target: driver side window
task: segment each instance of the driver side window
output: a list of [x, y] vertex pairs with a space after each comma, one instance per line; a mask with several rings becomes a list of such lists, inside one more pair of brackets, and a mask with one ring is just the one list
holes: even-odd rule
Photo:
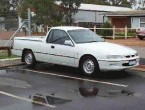
[[47, 40], [48, 43], [57, 44], [64, 45], [65, 40], [70, 40], [70, 39], [66, 32], [62, 30], [60, 30], [54, 29], [56, 30], [51, 30]]

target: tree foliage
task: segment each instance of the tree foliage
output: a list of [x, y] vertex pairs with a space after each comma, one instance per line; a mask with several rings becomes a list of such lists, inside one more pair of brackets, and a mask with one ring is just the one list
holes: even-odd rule
[[126, 0], [109, 0], [109, 1], [112, 6], [116, 6], [129, 7], [131, 8], [132, 5], [130, 1]]
[[[103, 5], [107, 5], [118, 6], [127, 7], [131, 7], [132, 6], [132, 2], [131, 2], [127, 0], [83, 0], [84, 3], [94, 4]], [[131, 0], [133, 1], [135, 0]]]
[[15, 13], [16, 13], [17, 5], [17, 1], [19, 0], [10, 0], [12, 1], [8, 0], [0, 0], [0, 16], [2, 17], [6, 17]]
[[140, 10], [140, 9], [144, 9], [145, 11], [145, 0], [129, 0], [131, 1], [134, 8]]
[[127, 7], [131, 8], [132, 7], [136, 9], [145, 9], [145, 0], [83, 0], [84, 3], [94, 4], [103, 5], [109, 5], [116, 6]]
[[22, 18], [25, 19], [27, 18], [27, 9], [30, 8], [31, 8], [31, 11], [35, 13], [35, 16], [33, 18], [33, 22], [34, 22], [39, 25], [39, 24], [50, 25], [59, 24], [62, 20], [62, 16], [63, 18], [61, 10], [59, 10], [57, 6], [54, 4], [54, 0], [23, 0], [22, 5], [21, 3], [21, 8], [19, 8], [19, 11]]
[[107, 1], [109, 0], [83, 0], [83, 3], [93, 4], [102, 5], [109, 5], [111, 4]]
[[74, 16], [77, 12], [80, 5], [82, 1], [83, 0], [61, 0], [61, 7], [66, 7], [67, 8], [64, 13], [65, 17], [66, 24], [67, 24], [71, 25], [74, 21], [73, 14]]
[[[79, 6], [81, 2], [81, 0], [77, 1], [79, 0], [59, 0], [61, 1], [61, 5], [60, 6], [56, 5], [55, 0], [23, 0], [22, 5], [21, 3], [21, 8], [19, 8], [19, 11], [22, 18], [26, 18], [27, 16], [27, 9], [30, 7], [32, 11], [34, 11], [36, 16], [33, 17], [33, 21], [38, 24], [51, 25], [59, 25], [63, 23], [64, 21], [68, 24], [72, 24], [73, 23], [73, 19], [72, 14], [75, 14], [76, 13]], [[65, 16], [65, 20], [63, 19]]]
[[20, 0], [0, 0], [0, 17], [3, 18], [3, 22], [5, 23], [5, 27], [8, 31], [13, 25], [13, 28], [16, 24], [12, 21], [16, 21], [18, 17], [17, 8]]

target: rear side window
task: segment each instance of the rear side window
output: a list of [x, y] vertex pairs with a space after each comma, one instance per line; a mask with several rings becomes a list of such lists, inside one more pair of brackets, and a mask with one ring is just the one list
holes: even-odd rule
[[56, 44], [62, 44], [63, 45], [65, 41], [66, 40], [70, 40], [70, 39], [66, 32], [62, 30], [51, 30], [49, 35], [48, 36], [47, 42], [49, 43]]

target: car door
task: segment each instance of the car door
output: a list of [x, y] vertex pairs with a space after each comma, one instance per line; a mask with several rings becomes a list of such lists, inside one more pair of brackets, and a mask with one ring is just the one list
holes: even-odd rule
[[[53, 33], [53, 30], [50, 30], [50, 31], [47, 37], [47, 40], [42, 42], [42, 43], [40, 44], [39, 47], [37, 48], [38, 50], [37, 51], [38, 51], [38, 55], [37, 55], [37, 58], [41, 61], [44, 62], [52, 63], [52, 61], [51, 61], [51, 55], [50, 55], [50, 51], [51, 51], [51, 44], [50, 43], [47, 43], [47, 41], [48, 39], [50, 39]], [[39, 48], [39, 49], [38, 48]]]
[[75, 56], [76, 54], [74, 45], [65, 45], [65, 41], [67, 40], [68, 42], [68, 40], [72, 42], [70, 38], [66, 32], [62, 30], [56, 29], [51, 30], [53, 31], [51, 37], [49, 37], [47, 41], [48, 45], [50, 45], [51, 49], [50, 47], [50, 51], [49, 55], [50, 53], [51, 62], [55, 64], [58, 64], [70, 66], [74, 66], [75, 58]]

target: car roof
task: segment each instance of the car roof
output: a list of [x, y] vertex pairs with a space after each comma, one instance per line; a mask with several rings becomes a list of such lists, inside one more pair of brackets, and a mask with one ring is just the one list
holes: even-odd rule
[[84, 29], [88, 29], [86, 28], [75, 26], [56, 26], [58, 27], [53, 27], [50, 29], [58, 29], [67, 31], [69, 30], [73, 30]]

